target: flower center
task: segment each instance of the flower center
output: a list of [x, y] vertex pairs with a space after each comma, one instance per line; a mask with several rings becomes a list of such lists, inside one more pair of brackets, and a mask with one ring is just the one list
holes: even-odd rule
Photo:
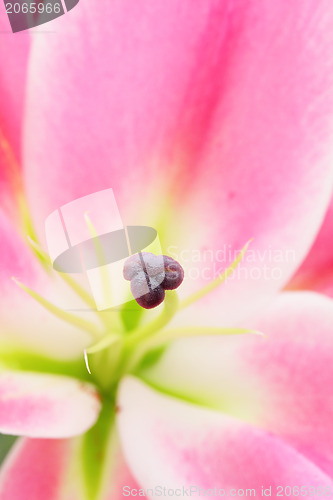
[[[171, 341], [181, 337], [191, 337], [201, 335], [215, 335], [257, 333], [243, 328], [220, 328], [188, 326], [180, 328], [167, 329], [167, 326], [180, 309], [188, 307], [212, 291], [227, 279], [241, 261], [250, 242], [248, 242], [244, 247], [230, 267], [226, 269], [214, 280], [179, 303], [176, 290], [184, 279], [184, 270], [178, 262], [167, 256], [159, 256], [143, 252], [132, 256], [126, 261], [123, 271], [124, 279], [130, 281], [134, 301], [124, 305], [120, 311], [113, 310], [111, 315], [96, 310], [93, 299], [76, 281], [66, 274], [61, 274], [67, 285], [79, 295], [82, 300], [94, 309], [100, 324], [90, 322], [71, 313], [62, 310], [49, 302], [45, 298], [13, 278], [16, 283], [51, 313], [72, 324], [89, 332], [93, 340], [91, 346], [84, 350], [84, 357], [88, 371], [102, 391], [116, 390], [119, 379], [126, 373], [136, 373], [146, 355], [164, 347]], [[37, 243], [30, 239], [28, 240], [44, 266], [52, 266], [50, 259]], [[163, 308], [158, 316], [149, 319], [150, 311], [145, 311], [156, 307], [163, 303]], [[139, 304], [135, 308], [132, 304]], [[143, 322], [143, 313], [146, 317]]]
[[141, 252], [132, 256], [125, 262], [123, 273], [125, 279], [130, 281], [132, 294], [138, 304], [145, 309], [151, 309], [156, 307], [164, 301], [165, 297], [165, 290], [173, 290], [179, 287], [184, 278], [184, 271], [181, 265], [176, 261], [170, 257], [164, 256], [157, 256], [151, 253]]

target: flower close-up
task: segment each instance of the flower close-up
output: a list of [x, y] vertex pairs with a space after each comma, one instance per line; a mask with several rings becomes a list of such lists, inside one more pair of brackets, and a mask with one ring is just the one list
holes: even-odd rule
[[[65, 13], [38, 23], [33, 16], [34, 27], [21, 29], [6, 12], [10, 3], [0, 9], [0, 500], [117, 500], [122, 498], [281, 497], [329, 498], [333, 496], [333, 3], [329, 0], [110, 0], [67, 2]], [[154, 242], [138, 243], [138, 234], [153, 235]]]

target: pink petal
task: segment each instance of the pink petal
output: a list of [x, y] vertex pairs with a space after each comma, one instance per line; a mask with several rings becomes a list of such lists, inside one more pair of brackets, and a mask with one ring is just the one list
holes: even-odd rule
[[5, 12], [5, 7], [1, 3], [0, 29], [2, 42], [0, 48], [0, 65], [1, 69], [0, 80], [0, 93], [1, 97], [0, 112], [0, 187], [1, 205], [6, 207], [7, 211], [13, 208], [12, 197], [12, 190], [18, 189], [18, 181], [15, 170], [20, 169], [22, 149], [21, 148], [23, 117], [25, 102], [26, 81], [27, 67], [30, 44], [30, 36], [28, 32], [13, 35], [11, 29], [8, 18]]
[[[195, 288], [215, 276], [250, 237], [254, 237], [254, 261], [246, 263], [244, 273], [219, 296], [221, 318], [239, 319], [239, 310], [233, 306], [235, 294], [251, 311], [259, 299], [284, 285], [308, 250], [328, 204], [332, 183], [331, 147], [333, 122], [332, 65], [333, 8], [330, 0], [296, 0], [291, 7], [281, 2], [248, 1], [232, 2], [199, 0], [194, 11], [192, 1], [145, 2], [139, 6], [128, 0], [118, 2], [101, 1], [97, 10], [82, 2], [71, 14], [53, 22], [57, 33], [46, 41], [36, 37], [31, 62], [31, 77], [26, 125], [26, 179], [34, 215], [42, 234], [45, 217], [58, 206], [79, 196], [113, 186], [125, 223], [155, 224], [161, 212], [168, 231], [166, 240], [182, 261], [181, 250], [189, 251], [190, 259], [186, 266], [188, 279], [182, 290]], [[220, 263], [216, 251], [228, 250], [230, 244], [231, 254]], [[275, 263], [268, 250], [280, 251], [281, 260]], [[213, 251], [212, 260], [204, 261], [203, 250]], [[200, 253], [199, 263], [193, 258], [193, 249]]]
[[[168, 488], [188, 488], [194, 485], [206, 490], [224, 488], [227, 499], [237, 495], [232, 495], [232, 489], [256, 489], [256, 496], [261, 496], [261, 487], [272, 487], [272, 498], [277, 498], [277, 486], [299, 485], [318, 486], [326, 485], [332, 489], [333, 484], [331, 479], [312, 463], [280, 439], [259, 429], [225, 415], [181, 402], [169, 397], [160, 395], [135, 379], [129, 378], [122, 384], [119, 396], [120, 412], [118, 418], [119, 427], [126, 458], [140, 484], [146, 488], [153, 488], [159, 484]], [[193, 497], [199, 498], [198, 491]]]
[[291, 281], [288, 285], [289, 288], [306, 288], [328, 293], [329, 295], [333, 296], [333, 258], [331, 249], [333, 238], [333, 197], [319, 232], [313, 244], [309, 253]]
[[72, 440], [21, 439], [17, 442], [7, 458], [1, 470], [0, 479], [0, 495], [2, 500], [40, 500], [73, 500], [80, 497], [65, 497], [61, 495], [62, 483], [62, 478], [66, 473], [70, 461], [72, 449]]
[[1, 5], [0, 27], [2, 34], [2, 43], [0, 49], [0, 61], [1, 67], [0, 90], [2, 96], [0, 110], [0, 115], [1, 131], [12, 146], [14, 150], [18, 160], [20, 160], [21, 136], [21, 131], [25, 101], [26, 79], [28, 60], [30, 45], [30, 36], [29, 32], [16, 35], [12, 35], [8, 18], [4, 11], [4, 7]]
[[27, 241], [24, 241], [17, 231], [13, 224], [8, 218], [2, 210], [0, 210], [0, 229], [1, 235], [0, 258], [0, 285], [2, 294], [5, 295], [9, 291], [12, 286], [12, 284], [10, 280], [11, 276], [18, 276], [35, 284], [35, 281], [38, 281], [38, 269], [36, 264], [33, 260], [33, 256], [28, 247]]
[[1, 372], [0, 377], [0, 432], [7, 434], [20, 435], [31, 437], [47, 437], [58, 438], [69, 437], [83, 433], [94, 424], [98, 416], [101, 405], [97, 390], [91, 385], [68, 377], [24, 372]]
[[[7, 457], [0, 474], [0, 494], [1, 500], [22, 500], [22, 492], [24, 492], [24, 500], [80, 500], [84, 497], [84, 480], [81, 474], [82, 461], [82, 440], [77, 438], [68, 440], [22, 439], [16, 444]], [[105, 468], [106, 484], [104, 490], [99, 498], [103, 500], [118, 500], [123, 499], [123, 486], [127, 485], [132, 489], [139, 488], [129, 471], [117, 442], [117, 449], [112, 462], [107, 460], [104, 464]]]
[[331, 389], [333, 384], [333, 351], [332, 346], [333, 302], [323, 296], [306, 292], [282, 294], [267, 311], [262, 311], [261, 320], [247, 324], [267, 334], [266, 338], [254, 335], [213, 338], [190, 339], [174, 343], [161, 361], [143, 376], [156, 386], [169, 393], [197, 401], [254, 424], [267, 431], [276, 434], [332, 476], [333, 472], [333, 398]]
[[[30, 297], [11, 280], [12, 275], [62, 309], [69, 309], [73, 303], [73, 298], [64, 287], [55, 273], [47, 274], [28, 247], [28, 241], [23, 239], [9, 220], [0, 209], [0, 231], [1, 235], [0, 256], [0, 291], [1, 295], [0, 308], [0, 320], [1, 324], [0, 337], [0, 345], [8, 344], [12, 347], [25, 347], [46, 353], [54, 357], [69, 358], [81, 355], [83, 349], [91, 340], [86, 333], [52, 315]], [[87, 317], [87, 313], [83, 311], [83, 317]], [[15, 314], [14, 311], [20, 311], [20, 314]]]

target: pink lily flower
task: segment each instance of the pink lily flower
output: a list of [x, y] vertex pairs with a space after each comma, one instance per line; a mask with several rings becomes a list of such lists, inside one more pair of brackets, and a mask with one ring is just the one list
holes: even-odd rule
[[[281, 1], [174, 0], [114, 1], [101, 0], [95, 6], [83, 1], [69, 14], [52, 22], [53, 33], [8, 36], [1, 47], [0, 166], [0, 222], [1, 234], [0, 433], [21, 436], [7, 456], [0, 473], [0, 500], [115, 500], [128, 496], [155, 496], [146, 490], [161, 487], [165, 498], [194, 496], [216, 489], [226, 497], [264, 495], [321, 497], [333, 494], [333, 398], [331, 391], [333, 379], [333, 299], [314, 291], [283, 291], [300, 286], [327, 291], [315, 285], [330, 258], [316, 252], [317, 245], [331, 245], [332, 232], [320, 229], [326, 215], [331, 222], [333, 102], [333, 9], [329, 0], [295, 0], [291, 5]], [[158, 230], [165, 250], [184, 265], [186, 280], [179, 290], [180, 307], [174, 293], [169, 293], [160, 313], [136, 311], [82, 314], [65, 311], [69, 296], [80, 304], [92, 301], [80, 282], [52, 273], [45, 253], [44, 222], [48, 214], [66, 202], [112, 186], [125, 223], [151, 225]], [[217, 279], [249, 238], [254, 238], [240, 265], [220, 287]], [[91, 355], [91, 376], [85, 368], [82, 350], [115, 334], [117, 341]], [[310, 281], [303, 280], [303, 271], [290, 281], [305, 258], [304, 269], [312, 268]], [[261, 332], [266, 335], [226, 335], [246, 331]], [[2, 30], [8, 29], [7, 20], [1, 15]]]

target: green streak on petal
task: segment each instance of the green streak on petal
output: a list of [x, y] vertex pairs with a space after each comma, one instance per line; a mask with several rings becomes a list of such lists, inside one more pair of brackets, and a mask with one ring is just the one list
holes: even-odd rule
[[57, 360], [44, 355], [14, 348], [1, 346], [0, 363], [0, 368], [24, 371], [29, 371], [52, 374], [57, 374], [71, 376], [83, 380], [91, 381], [85, 367], [84, 361], [81, 357], [75, 360]]
[[261, 332], [243, 328], [234, 328], [228, 327], [224, 328], [214, 327], [196, 327], [186, 327], [164, 330], [160, 333], [150, 338], [145, 342], [139, 345], [133, 354], [127, 369], [132, 372], [139, 366], [141, 367], [145, 360], [152, 364], [149, 357], [147, 357], [150, 351], [157, 354], [161, 348], [163, 353], [167, 343], [180, 338], [203, 336], [239, 335], [246, 334], [264, 335]]
[[214, 280], [204, 287], [188, 297], [180, 303], [180, 309], [187, 307], [192, 304], [199, 300], [222, 284], [233, 272], [236, 268], [243, 258], [246, 251], [252, 239], [248, 241], [230, 267], [226, 269]]
[[105, 398], [103, 402], [103, 406], [97, 423], [83, 436], [82, 451], [81, 455], [82, 459], [83, 476], [88, 500], [96, 500], [102, 487], [103, 477], [105, 473], [105, 467], [107, 463], [107, 451], [110, 441], [115, 418], [115, 402], [114, 398]]
[[148, 369], [160, 360], [164, 353], [167, 347], [167, 345], [162, 345], [156, 348], [153, 348], [143, 354], [141, 360], [139, 356], [138, 360], [139, 360], [136, 366], [135, 371], [133, 370], [134, 374], [136, 371], [139, 372], [142, 370]]
[[174, 389], [164, 387], [163, 385], [153, 381], [145, 375], [144, 371], [135, 373], [139, 378], [153, 389], [163, 394], [180, 400], [184, 402], [207, 408], [214, 409], [214, 410], [221, 409], [217, 406], [205, 400], [204, 397], [200, 398], [199, 394], [193, 395], [186, 395], [182, 390], [178, 391], [175, 387]]
[[220, 412], [242, 421], [255, 424], [258, 420], [259, 415], [258, 402], [246, 387], [241, 393], [235, 393], [233, 383], [223, 389], [223, 394], [216, 394], [216, 392], [207, 390], [207, 387], [198, 389], [197, 387], [179, 388], [174, 385], [172, 387], [167, 385], [167, 380], [159, 381], [153, 378], [149, 370], [143, 370], [134, 374], [139, 378], [155, 390], [167, 396], [178, 399], [184, 402], [216, 411]]
[[6, 456], [15, 442], [17, 438], [18, 437], [13, 436], [0, 434], [0, 465], [6, 457]]

